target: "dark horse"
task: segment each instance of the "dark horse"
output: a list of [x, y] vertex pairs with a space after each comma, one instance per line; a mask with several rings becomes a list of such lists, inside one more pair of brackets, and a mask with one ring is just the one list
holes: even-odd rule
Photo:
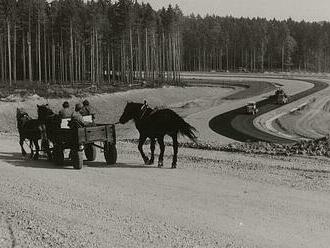
[[[178, 143], [178, 134], [186, 136], [196, 143], [197, 136], [195, 135], [196, 129], [183, 120], [180, 116], [170, 109], [151, 109], [146, 103], [142, 104], [140, 103], [128, 102], [119, 121], [122, 125], [133, 119], [140, 134], [138, 148], [145, 163], [149, 165], [154, 163], [155, 140], [157, 139], [160, 147], [160, 153], [158, 163], [158, 167], [163, 167], [163, 158], [165, 149], [164, 138], [165, 135], [169, 135], [173, 140], [173, 149], [174, 153], [172, 163], [172, 168], [176, 168], [177, 163]], [[149, 160], [143, 151], [143, 146], [147, 138], [150, 138], [151, 159]]]
[[48, 104], [45, 104], [41, 105], [37, 105], [38, 116], [38, 120], [45, 125], [48, 140], [47, 141], [47, 145], [49, 148], [49, 141], [54, 142], [56, 138], [56, 130], [60, 129], [61, 123], [61, 118], [60, 116], [56, 114], [50, 109]]
[[[26, 156], [26, 152], [23, 146], [24, 140], [27, 139], [30, 141], [31, 157], [32, 158], [36, 160], [39, 158], [39, 154], [40, 148], [38, 142], [41, 138], [43, 144], [44, 141], [47, 140], [45, 125], [40, 122], [40, 121], [36, 119], [32, 119], [26, 112], [19, 108], [17, 108], [16, 114], [17, 126], [19, 134], [19, 143], [21, 147], [21, 151], [23, 156]], [[33, 144], [35, 145], [36, 151], [35, 155], [34, 156], [33, 149]]]

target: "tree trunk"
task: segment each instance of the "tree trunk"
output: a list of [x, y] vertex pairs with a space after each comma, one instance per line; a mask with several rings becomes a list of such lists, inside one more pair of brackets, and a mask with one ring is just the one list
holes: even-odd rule
[[14, 83], [16, 83], [17, 77], [16, 62], [17, 64], [17, 38], [16, 23], [14, 23], [14, 42], [13, 59], [13, 79]]
[[41, 37], [40, 18], [38, 15], [37, 27], [38, 31], [37, 38], [37, 43], [38, 47], [37, 51], [38, 57], [38, 70], [39, 82], [43, 81], [42, 80], [41, 75]]
[[111, 79], [110, 76], [110, 47], [108, 44], [107, 51], [107, 75], [108, 83], [110, 84]]
[[139, 76], [139, 80], [142, 80], [142, 52], [141, 41], [140, 32], [138, 32], [138, 41], [137, 39], [138, 45], [138, 66]]
[[162, 78], [165, 79], [166, 63], [166, 48], [165, 45], [166, 47], [165, 43], [166, 45], [165, 38], [165, 34], [163, 31], [162, 36]]
[[78, 75], [79, 57], [77, 56], [78, 52], [77, 40], [75, 37], [74, 42], [74, 49], [73, 60], [75, 61], [74, 66], [74, 81], [76, 82], [78, 79]]
[[44, 81], [46, 82], [48, 81], [47, 70], [47, 49], [46, 34], [46, 24], [44, 19], [43, 31], [44, 51]]
[[7, 43], [8, 47], [8, 72], [9, 86], [12, 87], [12, 70], [11, 66], [12, 68], [11, 53], [11, 41], [10, 26], [10, 22], [8, 18], [7, 20], [7, 39], [8, 45]]
[[265, 48], [263, 47], [265, 47], [264, 42], [265, 41], [262, 41], [261, 50], [261, 72], [264, 72], [264, 52]]
[[26, 53], [25, 48], [26, 50], [25, 45], [25, 34], [23, 30], [22, 39], [22, 59], [23, 65], [22, 63], [23, 69], [23, 76], [22, 78], [24, 82], [26, 79]]
[[115, 76], [116, 74], [115, 64], [114, 59], [114, 50], [112, 46], [111, 53], [111, 66], [112, 76], [112, 80], [116, 80]]
[[99, 79], [100, 81], [99, 65], [99, 47], [98, 36], [98, 32], [99, 31], [95, 30], [95, 53], [96, 57], [95, 55], [96, 66], [94, 72], [95, 70], [96, 76], [96, 82], [98, 85]]
[[55, 47], [54, 40], [52, 37], [52, 81], [55, 82], [56, 80], [56, 49]]
[[33, 81], [32, 66], [32, 56], [31, 39], [31, 25], [29, 21], [29, 30], [27, 39], [28, 47], [28, 53], [29, 59], [28, 57], [29, 63], [29, 81], [31, 82]]
[[228, 73], [229, 69], [229, 53], [228, 44], [226, 44], [226, 70]]
[[8, 72], [9, 86], [12, 87], [12, 83], [11, 72], [12, 74], [11, 67], [11, 51], [10, 34], [10, 23], [8, 18], [7, 20], [7, 34], [8, 50]]
[[253, 51], [253, 71], [256, 71], [256, 48], [254, 48]]
[[84, 65], [85, 61], [85, 54], [84, 45], [84, 41], [81, 41], [80, 44], [80, 57], [81, 55], [80, 62], [80, 76], [79, 80], [82, 81], [84, 81], [84, 72], [85, 74], [84, 70], [85, 64]]
[[90, 75], [92, 84], [94, 84], [94, 26], [93, 29], [91, 36], [91, 49], [90, 64]]
[[145, 73], [144, 78], [148, 78], [149, 76], [149, 65], [148, 61], [149, 57], [148, 52], [148, 30], [146, 27], [145, 32]]
[[284, 72], [284, 54], [285, 50], [284, 49], [284, 44], [282, 47], [281, 54], [282, 60], [281, 58], [282, 64], [282, 72]]
[[1, 64], [1, 77], [2, 83], [5, 79], [5, 75], [4, 70], [5, 72], [4, 61], [4, 48], [3, 37], [4, 36], [0, 35], [0, 48]]
[[129, 40], [130, 46], [129, 44], [130, 52], [130, 67], [129, 78], [129, 82], [132, 83], [133, 81], [133, 48], [132, 33], [132, 29], [130, 25], [129, 30]]
[[73, 77], [74, 72], [73, 63], [73, 48], [74, 50], [73, 45], [73, 28], [72, 19], [70, 19], [70, 47], [69, 62], [69, 66], [70, 68], [69, 73], [70, 81], [73, 85], [74, 79], [74, 75]]

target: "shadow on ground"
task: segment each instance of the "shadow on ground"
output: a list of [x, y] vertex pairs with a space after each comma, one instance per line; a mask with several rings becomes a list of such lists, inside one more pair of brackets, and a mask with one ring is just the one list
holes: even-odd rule
[[100, 161], [92, 161], [94, 162], [88, 161], [84, 161], [84, 166], [86, 166], [96, 168], [142, 168], [140, 169], [147, 168], [158, 168], [157, 165], [153, 166], [149, 166], [141, 164], [135, 164], [119, 163], [112, 165], [108, 165], [104, 162]]
[[49, 161], [47, 161], [47, 159], [42, 157], [38, 160], [34, 160], [29, 157], [29, 154], [25, 157], [23, 157], [21, 153], [7, 153], [1, 152], [0, 155], [0, 160], [1, 160], [9, 164], [20, 167], [42, 168], [49, 169], [74, 169], [66, 166], [69, 166], [66, 164], [63, 166], [58, 166]]
[[[38, 160], [34, 160], [29, 158], [29, 154], [24, 158], [21, 153], [12, 153], [0, 152], [0, 160], [5, 162], [14, 166], [21, 167], [41, 168], [48, 169], [69, 169], [73, 170], [72, 164], [68, 159], [63, 166], [55, 165], [53, 162], [49, 161], [44, 157], [42, 157]], [[115, 168], [139, 168], [143, 169], [148, 168], [158, 168], [157, 165], [153, 166], [148, 166], [141, 164], [136, 164], [118, 163], [114, 165], [108, 165], [102, 161], [84, 161], [84, 167], [101, 168], [110, 168], [108, 169]]]

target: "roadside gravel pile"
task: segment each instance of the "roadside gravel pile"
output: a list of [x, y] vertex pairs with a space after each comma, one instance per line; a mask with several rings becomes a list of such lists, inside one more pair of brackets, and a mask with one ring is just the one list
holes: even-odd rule
[[257, 154], [280, 155], [284, 156], [297, 155], [319, 156], [323, 156], [330, 157], [329, 144], [330, 146], [330, 139], [327, 137], [317, 139], [315, 140], [301, 141], [292, 145], [288, 145], [268, 143], [264, 142], [252, 143], [236, 143], [227, 145], [221, 148], [222, 151], [234, 152], [253, 153]]
[[[205, 150], [210, 150], [241, 153], [254, 154], [278, 155], [280, 156], [300, 155], [315, 156], [321, 156], [330, 157], [330, 137], [324, 137], [319, 139], [302, 141], [296, 143], [292, 145], [278, 144], [264, 142], [244, 143], [232, 143], [224, 146], [211, 144], [200, 142], [196, 143], [188, 142], [180, 143], [181, 147], [191, 148]], [[138, 140], [132, 139], [127, 140], [122, 140], [126, 142], [138, 143]], [[171, 141], [166, 144], [171, 146]]]
[[211, 145], [205, 144], [195, 144], [191, 145], [199, 149], [204, 149], [217, 150], [231, 152], [252, 153], [257, 154], [280, 155], [285, 156], [296, 155], [323, 156], [330, 157], [330, 137], [324, 137], [319, 139], [302, 141], [296, 143], [292, 145], [277, 144], [264, 142], [246, 143], [234, 143], [219, 147], [215, 147]]

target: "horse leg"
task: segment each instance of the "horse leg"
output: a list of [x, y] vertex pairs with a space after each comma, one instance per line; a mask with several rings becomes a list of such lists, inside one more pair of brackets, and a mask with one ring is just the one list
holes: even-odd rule
[[150, 143], [151, 157], [148, 163], [148, 165], [152, 165], [154, 162], [154, 158], [155, 144], [156, 140], [155, 142], [155, 138], [151, 138], [150, 141]]
[[176, 168], [177, 162], [178, 146], [177, 134], [175, 134], [172, 136], [173, 142], [173, 151], [174, 153], [173, 152], [172, 168]]
[[29, 146], [31, 151], [30, 156], [31, 160], [34, 156], [33, 147], [33, 142], [31, 138], [29, 141]]
[[47, 153], [47, 156], [48, 160], [52, 160], [52, 153], [49, 146], [50, 146], [49, 141], [47, 138], [42, 138], [41, 143], [41, 150]]
[[24, 145], [24, 140], [21, 136], [19, 142], [19, 143], [21, 147], [21, 150], [22, 156], [26, 156], [26, 152], [23, 145]]
[[38, 139], [34, 139], [33, 142], [35, 146], [36, 150], [36, 152], [34, 156], [33, 157], [34, 160], [38, 160], [39, 156], [39, 152], [40, 148], [38, 143]]
[[147, 137], [141, 136], [140, 136], [139, 140], [138, 149], [143, 159], [145, 164], [148, 164], [149, 160], [147, 156], [144, 154], [143, 150], [143, 146], [145, 142], [146, 138]]
[[165, 148], [164, 140], [164, 136], [160, 137], [158, 137], [157, 140], [159, 144], [160, 148], [160, 151], [158, 163], [158, 167], [162, 167], [163, 165], [163, 160]]

